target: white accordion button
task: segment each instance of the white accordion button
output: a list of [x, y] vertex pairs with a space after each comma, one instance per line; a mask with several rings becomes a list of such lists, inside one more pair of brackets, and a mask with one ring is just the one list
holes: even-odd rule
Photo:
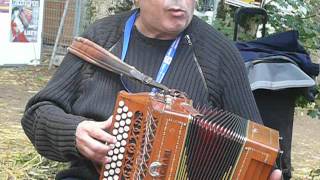
[[121, 116], [120, 115], [116, 115], [115, 119], [118, 121], [122, 120], [121, 119]]
[[110, 164], [106, 164], [105, 167], [106, 170], [109, 170], [110, 168]]
[[113, 178], [112, 177], [108, 177], [108, 180], [113, 180]]
[[117, 148], [114, 149], [114, 154], [119, 154], [119, 149]]
[[121, 114], [122, 112], [122, 108], [118, 108], [117, 111], [118, 114]]
[[119, 180], [119, 177], [120, 176], [116, 175], [112, 178], [115, 180]]
[[112, 177], [114, 174], [114, 170], [112, 168], [109, 172]]
[[124, 133], [124, 128], [122, 127], [120, 127], [118, 131], [119, 131], [120, 134]]
[[127, 140], [122, 140], [121, 142], [121, 146], [125, 146], [127, 144], [126, 141]]
[[119, 122], [115, 122], [114, 125], [115, 128], [118, 128], [119, 126]]
[[119, 106], [122, 107], [124, 106], [124, 101], [119, 101]]
[[128, 134], [127, 133], [123, 133], [123, 138], [126, 139], [128, 138]]
[[104, 171], [104, 177], [108, 177], [109, 175], [110, 174], [106, 171]]
[[117, 136], [117, 140], [120, 141], [122, 140], [122, 137], [119, 133]]
[[127, 113], [127, 115], [130, 119], [131, 118], [133, 114], [132, 113], [131, 111]]
[[115, 146], [118, 148], [120, 147], [121, 143], [120, 142], [116, 142]]
[[[112, 162], [111, 165], [112, 168], [116, 168], [116, 163], [114, 162]], [[110, 173], [112, 172], [110, 171], [115, 171], [112, 169], [109, 171], [110, 175], [114, 175]]]
[[109, 145], [110, 149], [114, 149], [115, 145], [113, 144], [111, 144]]
[[125, 113], [124, 113], [121, 115], [122, 119], [126, 119], [127, 118], [127, 114]]
[[131, 119], [126, 119], [126, 124], [129, 125], [131, 124]]
[[118, 134], [118, 130], [117, 129], [113, 129], [113, 133], [112, 131], [113, 135], [117, 135]]
[[116, 167], [121, 167], [122, 166], [122, 162], [121, 161], [117, 161], [116, 165], [118, 166]]
[[121, 127], [125, 126], [125, 121], [123, 120], [120, 121], [120, 126], [123, 126]]
[[112, 158], [113, 161], [117, 161], [117, 155], [113, 155]]
[[108, 153], [109, 156], [112, 156], [113, 155], [113, 151], [111, 150], [109, 150]]
[[119, 174], [120, 172], [120, 168], [116, 168], [115, 171], [116, 174]]
[[128, 107], [126, 106], [123, 107], [123, 112], [128, 112]]
[[121, 152], [119, 153], [124, 153], [125, 152], [125, 148], [124, 147], [120, 147], [119, 151]]
[[124, 129], [125, 132], [128, 132], [129, 130], [129, 126], [125, 126]]
[[119, 154], [118, 157], [119, 160], [122, 160], [123, 158], [123, 154]]

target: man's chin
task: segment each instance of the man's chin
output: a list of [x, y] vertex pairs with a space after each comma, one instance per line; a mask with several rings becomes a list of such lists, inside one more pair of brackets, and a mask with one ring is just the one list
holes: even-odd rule
[[173, 25], [171, 27], [167, 28], [167, 32], [171, 34], [177, 34], [177, 35], [181, 32], [185, 30], [186, 26], [185, 24], [177, 24]]

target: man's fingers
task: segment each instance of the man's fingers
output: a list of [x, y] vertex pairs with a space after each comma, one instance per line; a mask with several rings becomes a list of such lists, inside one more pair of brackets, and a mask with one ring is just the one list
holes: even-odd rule
[[90, 136], [92, 136], [94, 138], [103, 142], [107, 142], [109, 144], [115, 144], [117, 142], [115, 137], [111, 135], [105, 131], [101, 129], [97, 129], [94, 131], [90, 132]]
[[107, 153], [111, 148], [107, 145], [90, 137], [89, 137], [86, 139], [85, 146], [90, 148], [93, 152], [106, 155]]
[[103, 163], [103, 164], [111, 162], [111, 158], [108, 157], [104, 154], [100, 154], [95, 152], [91, 149], [89, 148], [91, 147], [83, 146], [81, 152], [81, 154], [88, 158], [89, 159], [95, 162], [101, 164], [99, 163]]
[[111, 147], [111, 146], [107, 144], [115, 144], [117, 139], [105, 131], [105, 127], [109, 127], [111, 124], [112, 120], [110, 117], [109, 120], [103, 122], [85, 121], [81, 122], [78, 126], [76, 132], [76, 146], [81, 154], [93, 161], [99, 162], [99, 163], [103, 162], [107, 162], [106, 156]]

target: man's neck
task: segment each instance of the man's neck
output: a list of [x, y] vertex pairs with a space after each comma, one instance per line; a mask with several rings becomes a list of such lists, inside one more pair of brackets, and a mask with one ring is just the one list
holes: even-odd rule
[[170, 33], [166, 32], [160, 32], [160, 31], [156, 29], [151, 26], [150, 26], [143, 22], [140, 16], [138, 16], [136, 20], [135, 24], [140, 33], [141, 33], [145, 36], [151, 38], [159, 39], [164, 40], [172, 40], [176, 38], [178, 36], [179, 32]]

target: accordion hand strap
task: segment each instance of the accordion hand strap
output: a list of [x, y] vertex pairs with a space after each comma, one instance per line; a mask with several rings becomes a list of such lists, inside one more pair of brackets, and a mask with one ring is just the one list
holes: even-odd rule
[[77, 56], [90, 63], [117, 74], [121, 75], [125, 75], [129, 77], [142, 82], [147, 85], [161, 89], [165, 91], [170, 91], [167, 87], [155, 81], [150, 77], [144, 74], [139, 71], [134, 67], [127, 64], [127, 63], [123, 62], [116, 56], [97, 44], [87, 39], [80, 37], [74, 39], [71, 45], [68, 49], [69, 52]]

